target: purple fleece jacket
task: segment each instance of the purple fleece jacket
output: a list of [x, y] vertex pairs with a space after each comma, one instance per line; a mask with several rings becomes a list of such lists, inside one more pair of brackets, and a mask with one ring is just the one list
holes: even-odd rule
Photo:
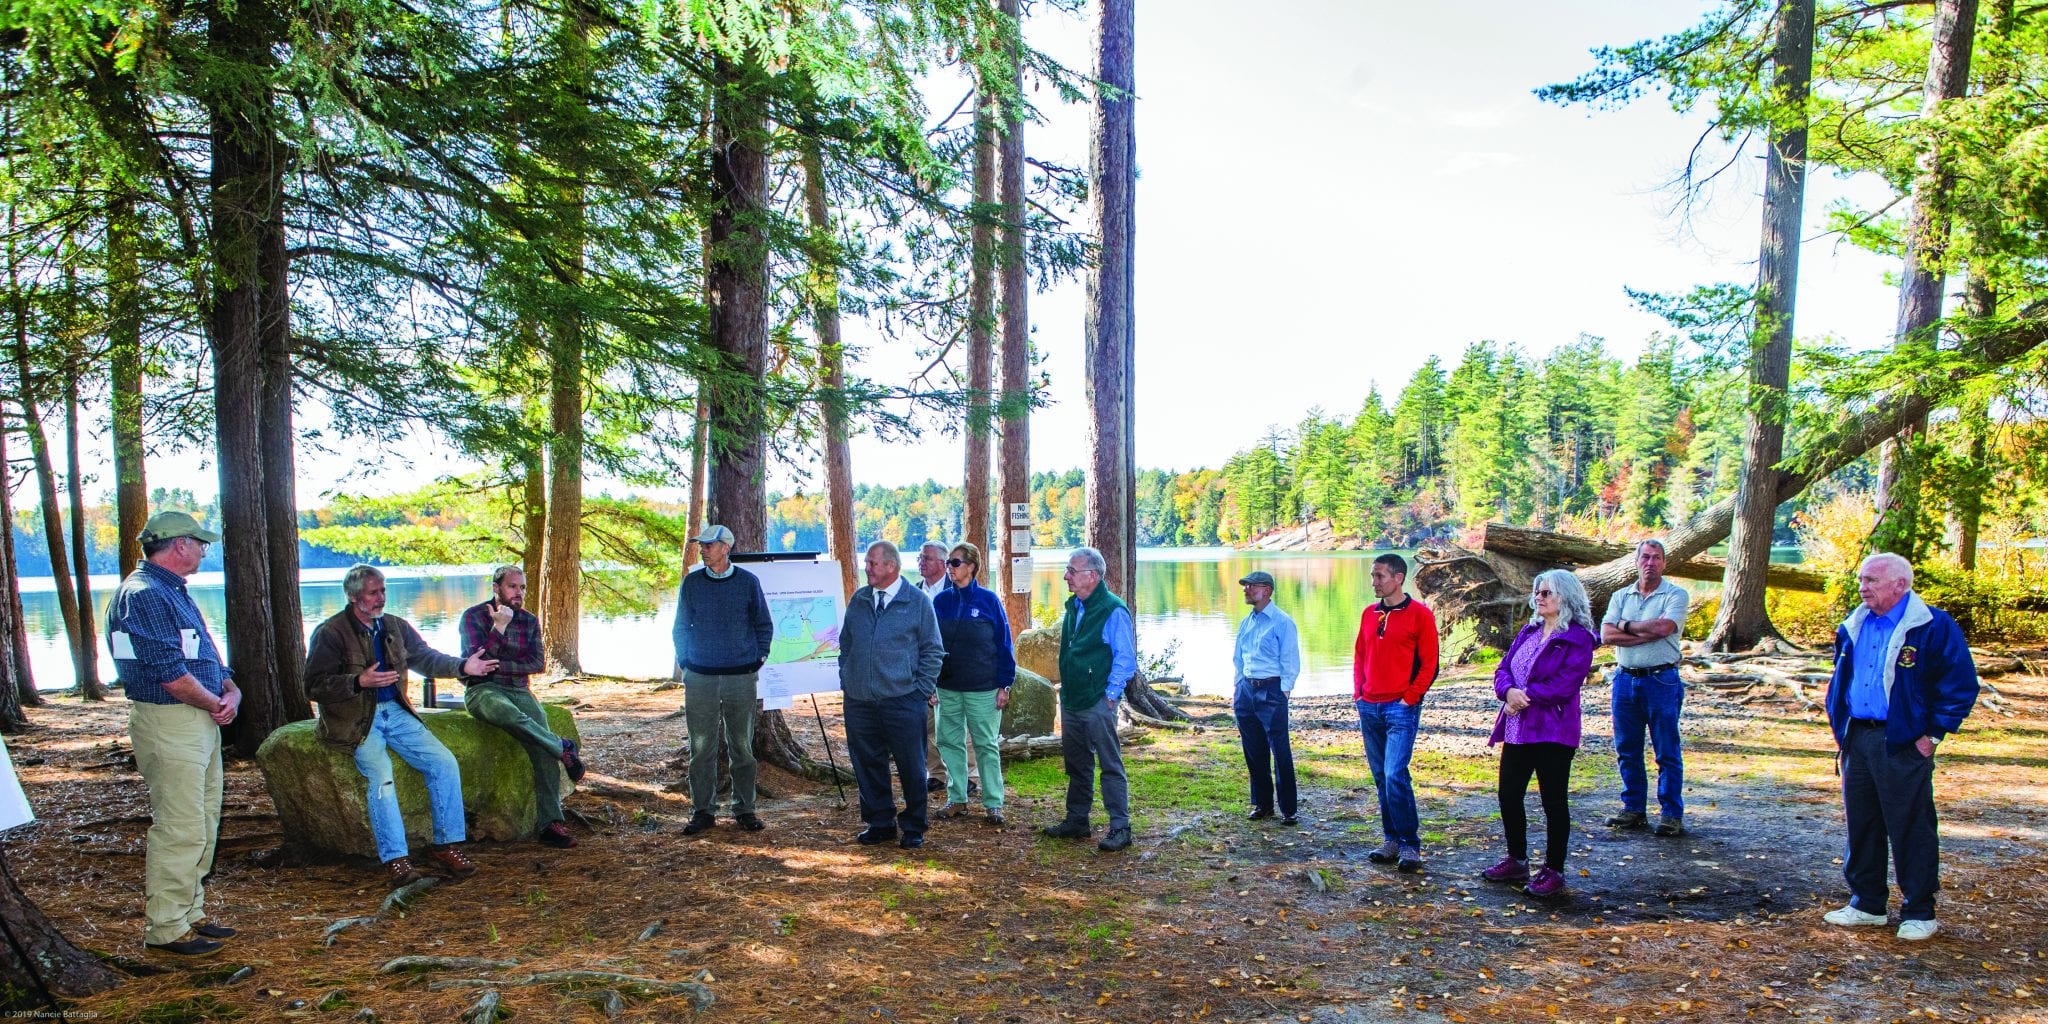
[[[1524, 689], [1531, 702], [1521, 713], [1520, 743], [1551, 742], [1577, 747], [1581, 739], [1580, 690], [1590, 671], [1597, 640], [1592, 632], [1575, 622], [1566, 629], [1552, 635], [1546, 646], [1539, 652]], [[1532, 623], [1522, 628], [1496, 670], [1495, 694], [1505, 702], [1506, 692], [1515, 686], [1511, 669], [1516, 651], [1524, 645], [1539, 642], [1541, 623]], [[1507, 712], [1503, 705], [1488, 745], [1503, 742]]]

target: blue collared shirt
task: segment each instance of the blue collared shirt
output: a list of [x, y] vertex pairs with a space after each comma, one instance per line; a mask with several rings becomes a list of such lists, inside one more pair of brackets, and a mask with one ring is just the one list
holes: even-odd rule
[[223, 696], [226, 680], [231, 676], [182, 577], [146, 560], [122, 582], [107, 607], [107, 639], [123, 689], [130, 701], [158, 704], [182, 703], [163, 686], [188, 674], [213, 696]]
[[1134, 625], [1132, 618], [1126, 608], [1114, 608], [1105, 623], [1103, 637], [1111, 651], [1111, 661], [1105, 695], [1112, 704], [1120, 700], [1123, 692], [1135, 674], [1137, 666]]
[[1234, 652], [1235, 680], [1278, 678], [1282, 692], [1291, 692], [1300, 671], [1300, 654], [1297, 628], [1291, 617], [1271, 602], [1265, 608], [1248, 614], [1238, 630]]
[[1909, 592], [1886, 615], [1868, 614], [1861, 625], [1853, 647], [1853, 674], [1849, 692], [1850, 715], [1854, 718], [1883, 721], [1888, 718], [1889, 696], [1886, 687], [1886, 669], [1890, 653], [1891, 640], [1908, 604]]

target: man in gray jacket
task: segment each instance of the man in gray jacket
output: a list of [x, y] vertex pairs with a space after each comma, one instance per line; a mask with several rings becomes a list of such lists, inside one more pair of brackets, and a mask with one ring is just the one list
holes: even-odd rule
[[[848, 748], [856, 776], [864, 828], [855, 839], [869, 846], [896, 839], [902, 848], [920, 848], [926, 830], [928, 802], [925, 761], [927, 709], [936, 703], [936, 682], [945, 653], [930, 599], [901, 577], [901, 554], [892, 543], [877, 541], [866, 550], [865, 569], [869, 584], [856, 591], [848, 604], [840, 635], [839, 667]], [[894, 761], [906, 805], [899, 811], [889, 785], [890, 760]]]

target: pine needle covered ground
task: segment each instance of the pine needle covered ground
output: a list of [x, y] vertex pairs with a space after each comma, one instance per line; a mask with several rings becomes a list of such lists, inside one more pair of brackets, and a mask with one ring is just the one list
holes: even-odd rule
[[[140, 942], [146, 797], [128, 751], [122, 702], [87, 708], [70, 699], [32, 713], [39, 729], [10, 743], [41, 821], [7, 835], [7, 855], [26, 890], [80, 945], [168, 969], [73, 1007], [72, 1018], [123, 1021], [459, 1021], [489, 988], [513, 1021], [690, 1019], [690, 995], [665, 983], [700, 982], [717, 1000], [697, 1017], [731, 1022], [1400, 1021], [2037, 1021], [2048, 989], [2048, 680], [2029, 674], [1998, 679], [2010, 716], [1983, 710], [1943, 748], [1937, 782], [1944, 846], [1943, 933], [1930, 944], [1900, 944], [1888, 929], [1832, 930], [1818, 916], [1840, 902], [1841, 817], [1827, 732], [1814, 712], [1694, 689], [1687, 703], [1690, 836], [1616, 835], [1599, 823], [1616, 805], [1603, 687], [1587, 689], [1588, 742], [1576, 760], [1571, 894], [1548, 904], [1476, 879], [1501, 852], [1486, 731], [1492, 716], [1491, 681], [1466, 674], [1433, 690], [1415, 767], [1430, 865], [1424, 875], [1402, 875], [1366, 862], [1379, 837], [1375, 803], [1346, 700], [1300, 700], [1295, 709], [1304, 812], [1299, 828], [1244, 821], [1243, 768], [1231, 728], [1155, 733], [1127, 751], [1139, 845], [1120, 855], [1035, 835], [1061, 813], [1064, 779], [1056, 758], [1010, 765], [1010, 827], [994, 830], [976, 818], [936, 823], [922, 851], [854, 845], [858, 822], [831, 787], [767, 773], [766, 832], [681, 836], [689, 808], [672, 761], [683, 738], [678, 693], [613, 679], [542, 686], [542, 699], [575, 704], [593, 772], [570, 806], [579, 847], [472, 843], [479, 876], [421, 893], [407, 910], [326, 936], [333, 921], [375, 914], [388, 893], [369, 862], [262, 866], [281, 838], [255, 766], [231, 764], [213, 908], [244, 935], [198, 964], [143, 956]], [[479, 958], [497, 963], [382, 972], [399, 956]], [[791, 723], [814, 752], [819, 730], [803, 707]], [[822, 708], [842, 765], [834, 701]]]

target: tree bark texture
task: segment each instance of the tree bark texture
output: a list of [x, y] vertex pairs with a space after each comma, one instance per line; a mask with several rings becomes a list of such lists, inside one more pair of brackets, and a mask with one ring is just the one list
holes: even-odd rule
[[[288, 722], [274, 669], [276, 664], [262, 455], [263, 319], [270, 308], [263, 292], [286, 282], [266, 280], [268, 233], [281, 230], [282, 165], [270, 83], [274, 23], [266, 3], [246, 1], [230, 9], [210, 9], [208, 32], [210, 56], [233, 69], [205, 99], [211, 134], [211, 234], [213, 277], [208, 297], [208, 330], [213, 349], [217, 458], [220, 488], [228, 657], [244, 701], [230, 734], [238, 752], [251, 756], [270, 731]], [[296, 579], [281, 582], [296, 588]]]
[[77, 589], [79, 628], [78, 652], [83, 659], [79, 674], [81, 700], [105, 701], [106, 691], [98, 671], [95, 619], [90, 578], [87, 532], [89, 528], [83, 491], [79, 394], [78, 383], [84, 360], [82, 343], [74, 342], [63, 385], [67, 452], [66, 478], [71, 522], [70, 535], [72, 563]]
[[[0, 851], [0, 917], [15, 942], [0, 941], [0, 991], [9, 995], [2, 1009], [17, 1010], [49, 1009], [42, 990], [56, 996], [75, 999], [112, 988], [120, 983], [120, 977], [91, 954], [71, 943], [45, 916], [14, 880], [4, 854]], [[15, 941], [21, 945], [21, 953], [16, 952]]]
[[139, 537], [148, 517], [144, 443], [141, 328], [142, 324], [139, 249], [141, 225], [132, 196], [120, 195], [110, 205], [107, 227], [111, 420], [120, 575], [124, 578], [135, 570], [142, 557]]
[[733, 530], [740, 550], [762, 550], [766, 540], [766, 419], [763, 387], [767, 336], [766, 113], [759, 91], [760, 70], [720, 56], [717, 60], [711, 167], [716, 199], [709, 220], [712, 339], [717, 368], [706, 382], [710, 422], [710, 477], [708, 518]]
[[[1028, 271], [1025, 255], [1026, 196], [1024, 125], [1022, 108], [1013, 103], [1002, 110], [1002, 130], [999, 141], [999, 193], [1002, 209], [1000, 239], [1001, 367], [1001, 420], [997, 482], [999, 505], [995, 513], [999, 556], [993, 560], [990, 577], [1001, 590], [1013, 638], [1032, 625], [1031, 577], [1026, 570], [1021, 593], [1011, 574], [1016, 559], [1030, 557], [1030, 544], [1016, 545], [1008, 509], [1030, 501], [1030, 411], [1032, 395]], [[1022, 96], [1022, 67], [1017, 46], [1021, 38], [1021, 0], [1000, 0], [1010, 36], [1011, 95]]]
[[[16, 648], [0, 658], [0, 733], [15, 734], [30, 726], [22, 710], [24, 685], [20, 670], [25, 644], [15, 641], [8, 646]], [[18, 597], [19, 582], [10, 559], [0, 552], [0, 636], [17, 637]], [[6, 506], [5, 493], [11, 481], [6, 470], [6, 430], [0, 426], [0, 529], [11, 535], [13, 518]], [[31, 684], [25, 689], [33, 696]]]
[[1768, 143], [1758, 289], [1750, 340], [1749, 377], [1743, 451], [1722, 604], [1708, 643], [1716, 650], [1748, 649], [1775, 632], [1768, 619], [1765, 598], [1778, 495], [1774, 484], [1789, 416], [1788, 396], [1807, 155], [1807, 101], [1810, 89], [1816, 0], [1787, 0], [1779, 6], [1772, 62], [1772, 87], [1779, 101], [1798, 111], [1796, 123], [1775, 127]]
[[[1983, 487], [1964, 486], [1954, 496], [1953, 527], [1954, 545], [1959, 566], [1967, 572], [1976, 569], [1984, 500]], [[1959, 404], [1957, 415], [1967, 439], [1967, 463], [1972, 481], [1987, 480], [1989, 475], [1988, 444], [1992, 428], [1988, 400], [1972, 397]], [[1966, 284], [1965, 303], [1967, 315], [1977, 323], [1989, 323], [1996, 314], [1998, 299], [1996, 290], [1979, 269], [1972, 268]]]
[[1101, 551], [1108, 566], [1104, 583], [1129, 603], [1134, 599], [1135, 556], [1134, 479], [1134, 314], [1133, 303], [1135, 163], [1134, 102], [1134, 0], [1102, 0], [1098, 13], [1096, 87], [1090, 164], [1092, 233], [1098, 245], [1097, 260], [1088, 273], [1084, 366], [1091, 458], [1085, 477], [1087, 542]]
[[974, 123], [973, 214], [970, 243], [970, 287], [967, 362], [968, 405], [965, 424], [963, 482], [963, 538], [985, 553], [990, 551], [990, 490], [993, 357], [997, 264], [995, 218], [999, 209], [995, 103], [992, 89], [984, 85], [976, 95]]
[[0, 599], [6, 603], [5, 635], [12, 640], [4, 657], [12, 667], [17, 702], [24, 707], [38, 707], [48, 704], [36, 688], [29, 660], [25, 616], [18, 584], [19, 574], [16, 560], [13, 524], [15, 520], [12, 497], [14, 483], [7, 455], [7, 431], [4, 422], [0, 422], [0, 525], [0, 566], [0, 574], [14, 583]]
[[29, 443], [55, 590], [66, 630], [68, 647], [73, 661], [75, 684], [85, 693], [88, 672], [96, 676], [96, 656], [91, 639], [81, 633], [80, 610], [63, 531], [63, 512], [58, 500], [54, 468], [35, 390], [26, 331], [26, 310], [17, 301], [14, 357], [21, 392], [19, 396], [23, 429]]
[[[1480, 549], [1558, 567], [1574, 567], [1601, 564], [1617, 558], [1634, 558], [1635, 545], [1607, 543], [1563, 533], [1493, 523], [1482, 528]], [[1768, 583], [1773, 589], [1819, 592], [1825, 590], [1826, 579], [1822, 574], [1795, 566], [1772, 563], [1767, 570]], [[1727, 563], [1722, 559], [1696, 555], [1683, 561], [1669, 561], [1665, 569], [1666, 576], [1684, 579], [1721, 581], [1725, 576]]]
[[822, 400], [822, 428], [825, 453], [828, 553], [838, 563], [844, 597], [849, 598], [858, 586], [859, 567], [854, 560], [854, 517], [848, 417], [845, 396], [844, 351], [840, 327], [838, 293], [838, 249], [830, 214], [828, 189], [819, 148], [812, 142], [803, 149], [806, 208], [812, 234], [811, 279], [811, 309], [817, 338], [818, 378], [825, 390]]
[[[549, 498], [546, 522], [542, 627], [544, 652], [549, 665], [564, 674], [580, 674], [581, 549], [583, 498], [583, 410], [585, 378], [583, 325], [577, 312], [563, 308], [548, 327], [550, 368], [549, 409]], [[580, 158], [570, 141], [562, 161], [568, 169], [559, 196], [567, 211], [561, 237], [555, 240], [562, 284], [573, 289], [582, 283], [585, 267], [585, 194], [577, 167]], [[588, 30], [574, 13], [564, 13], [560, 27], [566, 63], [580, 84], [589, 82]]]
[[547, 508], [547, 483], [544, 451], [532, 448], [521, 456], [522, 498], [522, 538], [521, 565], [528, 582], [527, 604], [529, 608], [544, 607], [544, 549], [546, 538]]
[[[1895, 346], [1935, 345], [1934, 329], [1942, 314], [1944, 263], [1950, 235], [1950, 201], [1955, 173], [1942, 152], [1945, 141], [1939, 132], [1931, 132], [1918, 159], [1907, 222]], [[1920, 113], [1921, 124], [1933, 124], [1943, 104], [1965, 96], [1968, 88], [1978, 6], [1977, 0], [1937, 0]], [[1909, 465], [1913, 438], [1927, 431], [1924, 417], [1908, 427], [1901, 437], [1881, 450], [1876, 500], [1885, 527], [1879, 531], [1879, 545], [1910, 558], [1918, 552], [1919, 476]], [[1911, 477], [1902, 485], [1902, 475]]]
[[704, 530], [708, 505], [710, 423], [708, 403], [701, 394], [695, 402], [693, 437], [693, 447], [688, 519], [689, 539], [686, 543], [683, 567], [685, 573], [701, 560], [700, 546], [695, 538]]
[[[294, 392], [290, 326], [289, 261], [280, 208], [277, 218], [265, 225], [261, 254], [264, 289], [261, 300], [260, 355], [263, 370], [259, 430], [262, 447], [262, 486], [273, 642], [272, 649], [279, 724], [311, 719], [314, 714], [302, 680], [306, 649], [299, 585], [300, 567], [296, 494]], [[276, 159], [278, 180], [282, 181], [285, 159], [282, 151]]]

